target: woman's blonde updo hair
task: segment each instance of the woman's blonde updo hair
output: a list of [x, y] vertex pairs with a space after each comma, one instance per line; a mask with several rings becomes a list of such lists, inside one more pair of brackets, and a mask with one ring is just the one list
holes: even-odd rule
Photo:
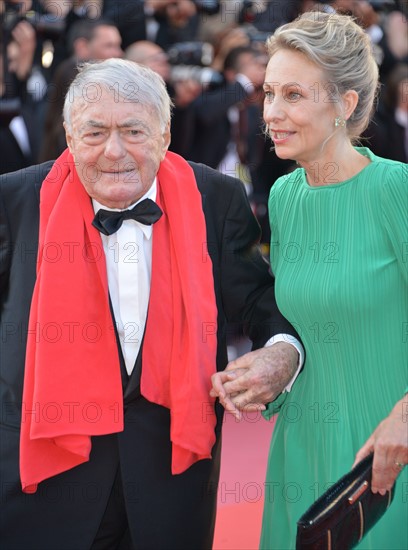
[[334, 90], [340, 102], [341, 96], [348, 90], [355, 90], [359, 97], [358, 103], [353, 113], [347, 122], [347, 130], [351, 140], [359, 137], [369, 123], [378, 89], [378, 67], [372, 53], [370, 38], [364, 31], [351, 17], [335, 13], [329, 14], [316, 12], [307, 12], [292, 22], [279, 27], [267, 42], [268, 53], [271, 58], [279, 49], [288, 49], [300, 52], [324, 71], [327, 81], [330, 85], [330, 91]]

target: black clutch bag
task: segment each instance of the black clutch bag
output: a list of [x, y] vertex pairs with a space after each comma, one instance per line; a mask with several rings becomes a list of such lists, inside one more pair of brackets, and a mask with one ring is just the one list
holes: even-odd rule
[[352, 549], [365, 535], [383, 515], [392, 502], [395, 490], [395, 486], [383, 496], [378, 493], [374, 494], [371, 490], [371, 483], [373, 455], [371, 454], [361, 461], [348, 473], [341, 478], [317, 500], [312, 505], [302, 516], [297, 523], [297, 529], [296, 550], [345, 550]]

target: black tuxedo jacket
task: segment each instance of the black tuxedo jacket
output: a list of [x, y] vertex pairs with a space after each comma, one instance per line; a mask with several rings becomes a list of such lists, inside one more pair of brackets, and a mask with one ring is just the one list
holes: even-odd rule
[[[0, 443], [1, 449], [1, 490], [0, 539], [4, 549], [78, 550], [90, 548], [105, 509], [118, 467], [121, 472], [129, 525], [136, 548], [169, 549], [211, 548], [214, 526], [220, 452], [220, 437], [214, 447], [212, 459], [198, 462], [181, 475], [171, 476], [170, 469], [169, 413], [167, 409], [146, 401], [139, 393], [140, 357], [129, 381], [123, 375], [125, 416], [125, 427], [122, 433], [93, 438], [90, 462], [40, 483], [37, 493], [30, 495], [22, 494], [19, 477], [19, 436], [20, 424], [28, 414], [40, 415], [45, 412], [40, 410], [27, 411], [22, 400], [25, 351], [29, 310], [34, 283], [38, 241], [39, 193], [42, 182], [53, 162], [42, 164], [0, 177], [0, 227], [1, 363], [0, 367], [1, 393]], [[191, 163], [202, 197], [207, 229], [207, 243], [196, 244], [211, 256], [218, 313], [218, 340], [217, 369], [224, 369], [227, 363], [226, 338], [229, 324], [242, 322], [255, 347], [262, 346], [273, 333], [296, 333], [280, 314], [275, 303], [273, 280], [256, 246], [260, 230], [251, 212], [242, 183], [201, 165]], [[217, 410], [219, 420], [216, 430], [220, 436], [222, 415], [220, 406]], [[203, 422], [208, 411], [203, 407]]]

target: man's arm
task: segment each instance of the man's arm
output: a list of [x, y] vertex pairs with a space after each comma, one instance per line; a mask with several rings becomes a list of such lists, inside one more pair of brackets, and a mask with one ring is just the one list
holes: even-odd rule
[[[258, 244], [260, 236], [260, 229], [250, 207], [244, 187], [239, 180], [211, 171], [207, 171], [201, 166], [202, 173], [208, 184], [201, 190], [205, 196], [205, 210], [210, 210], [218, 232], [219, 262], [214, 271], [219, 272], [218, 279], [221, 287], [222, 307], [228, 322], [242, 326], [245, 334], [252, 340], [254, 351], [230, 363], [225, 371], [215, 376], [214, 393], [224, 399], [229, 395], [231, 409], [249, 408], [251, 403], [260, 409], [266, 403], [276, 398], [286, 387], [291, 380], [298, 367], [299, 353], [295, 347], [284, 339], [296, 338], [300, 341], [295, 329], [281, 314], [276, 303], [274, 291], [274, 280], [267, 263], [262, 256]], [[285, 335], [282, 342], [263, 348], [269, 339], [278, 335]]]

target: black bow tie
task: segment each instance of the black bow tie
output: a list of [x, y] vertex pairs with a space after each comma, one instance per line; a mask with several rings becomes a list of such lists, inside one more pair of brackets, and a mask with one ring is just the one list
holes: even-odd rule
[[151, 225], [160, 219], [162, 215], [162, 211], [156, 203], [150, 199], [145, 199], [132, 208], [132, 209], [120, 211], [109, 211], [101, 209], [97, 212], [93, 221], [92, 225], [102, 233], [109, 236], [119, 230], [124, 220], [133, 219], [145, 225]]

